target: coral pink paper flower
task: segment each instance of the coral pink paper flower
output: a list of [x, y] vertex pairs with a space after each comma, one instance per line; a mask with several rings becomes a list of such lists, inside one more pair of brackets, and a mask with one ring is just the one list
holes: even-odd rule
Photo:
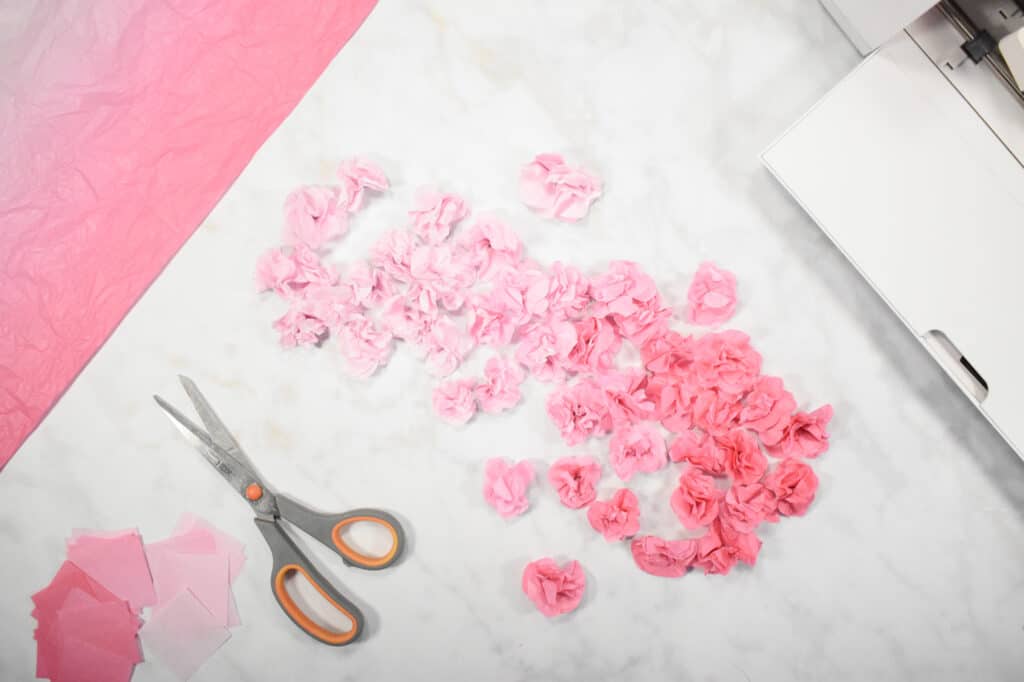
[[728, 574], [738, 561], [742, 561], [750, 566], [754, 565], [761, 546], [761, 540], [753, 533], [739, 533], [732, 530], [716, 521], [709, 529], [707, 533], [697, 540], [697, 558], [694, 566], [704, 569], [705, 574]]
[[693, 367], [698, 386], [741, 397], [752, 388], [758, 377], [761, 366], [761, 356], [749, 345], [749, 336], [739, 331], [730, 330], [721, 332], [706, 334], [698, 339], [695, 345]]
[[556, 491], [562, 504], [573, 509], [578, 509], [592, 503], [596, 497], [596, 485], [601, 476], [601, 466], [593, 457], [582, 456], [578, 457], [564, 457], [557, 460], [548, 468], [548, 481]]
[[380, 192], [386, 191], [389, 187], [388, 179], [381, 168], [368, 160], [357, 157], [341, 161], [337, 170], [337, 176], [342, 186], [344, 207], [350, 214], [361, 210], [364, 199], [365, 190]]
[[737, 418], [741, 425], [758, 433], [762, 442], [767, 446], [776, 445], [782, 438], [791, 421], [792, 414], [796, 408], [796, 403], [792, 395], [784, 389], [782, 380], [776, 377], [766, 376], [760, 378], [746, 398]]
[[525, 378], [525, 373], [518, 363], [498, 356], [493, 356], [487, 362], [484, 369], [484, 380], [476, 384], [475, 394], [482, 410], [489, 413], [497, 413], [514, 407], [521, 399], [520, 385]]
[[552, 617], [571, 612], [577, 608], [582, 599], [586, 584], [586, 576], [580, 564], [574, 560], [561, 567], [551, 558], [543, 558], [530, 563], [524, 568], [522, 579], [522, 588], [524, 593], [545, 616]]
[[674, 462], [686, 462], [708, 475], [719, 477], [725, 475], [725, 465], [721, 451], [716, 445], [713, 439], [702, 432], [688, 429], [673, 440], [669, 448], [669, 457]]
[[585, 216], [592, 202], [600, 196], [602, 184], [597, 176], [582, 168], [570, 168], [559, 154], [538, 154], [532, 162], [523, 167], [520, 176], [520, 197], [527, 206], [536, 210], [546, 217], [569, 222], [576, 222]]
[[711, 262], [704, 262], [699, 267], [688, 291], [688, 318], [690, 322], [700, 325], [716, 325], [726, 321], [733, 316], [736, 305], [736, 279], [733, 273], [719, 268]]
[[645, 390], [653, 405], [653, 417], [661, 421], [663, 426], [673, 432], [680, 433], [689, 429], [693, 423], [693, 409], [698, 392], [697, 388], [687, 381], [670, 374], [658, 374], [649, 376]]
[[603, 389], [593, 381], [585, 380], [574, 385], [561, 387], [552, 392], [548, 397], [546, 405], [547, 412], [552, 421], [559, 430], [566, 444], [572, 446], [583, 442], [591, 436], [607, 433], [612, 428], [612, 421]]
[[371, 320], [361, 315], [355, 314], [348, 318], [338, 332], [340, 349], [347, 362], [350, 374], [357, 377], [367, 377], [373, 374], [379, 366], [387, 362], [393, 349], [392, 334], [387, 331], [377, 329]]
[[636, 495], [626, 487], [616, 491], [609, 501], [596, 500], [588, 507], [587, 518], [592, 528], [602, 534], [605, 539], [610, 542], [619, 541], [636, 534], [639, 530], [639, 519], [640, 513], [638, 501]]
[[727, 490], [721, 505], [720, 516], [722, 524], [739, 533], [751, 533], [770, 515], [774, 516], [776, 505], [775, 496], [760, 483], [748, 484], [750, 485], [735, 484]]
[[448, 194], [429, 189], [421, 189], [416, 195], [414, 209], [409, 212], [411, 227], [414, 232], [423, 239], [436, 245], [448, 238], [455, 223], [465, 218], [469, 213], [469, 209], [462, 198], [454, 194]]
[[813, 501], [818, 485], [818, 479], [810, 466], [798, 460], [792, 459], [784, 459], [776, 467], [766, 475], [764, 483], [765, 488], [773, 494], [777, 500], [777, 509], [779, 513], [789, 516], [802, 516]]
[[550, 320], [546, 323], [535, 324], [521, 332], [522, 336], [516, 348], [515, 354], [516, 360], [525, 366], [535, 378], [543, 382], [560, 381], [565, 377], [565, 366], [570, 350], [576, 345], [576, 332], [573, 324], [565, 320]]
[[483, 494], [485, 501], [491, 506], [505, 519], [522, 514], [530, 507], [527, 492], [534, 475], [532, 464], [525, 460], [521, 461], [510, 467], [503, 458], [492, 458], [485, 463]]
[[446, 422], [457, 425], [464, 424], [470, 420], [476, 411], [477, 407], [474, 392], [475, 381], [471, 379], [463, 379], [461, 380], [451, 380], [438, 385], [433, 392], [433, 406], [436, 414]]
[[330, 241], [345, 234], [348, 228], [348, 218], [344, 208], [338, 204], [339, 189], [335, 187], [310, 185], [299, 188], [287, 196], [285, 203], [285, 219], [284, 242], [289, 245], [304, 245], [313, 250], [318, 250]]
[[697, 542], [691, 539], [685, 540], [668, 541], [655, 536], [648, 535], [635, 538], [631, 544], [631, 552], [635, 562], [640, 569], [655, 576], [664, 577], [682, 577], [693, 564], [697, 556]]
[[659, 432], [648, 424], [636, 424], [619, 429], [613, 435], [610, 441], [610, 450], [609, 461], [617, 476], [624, 481], [630, 480], [634, 474], [639, 472], [650, 473], [658, 470], [666, 464], [666, 448], [664, 440]]
[[750, 484], [759, 481], [767, 469], [767, 459], [763, 453], [755, 437], [742, 429], [737, 429], [728, 433], [714, 437], [715, 443], [721, 452], [726, 472], [732, 477], [735, 482], [742, 484]]
[[718, 515], [722, 493], [716, 486], [713, 478], [702, 473], [695, 468], [689, 466], [679, 478], [679, 485], [670, 498], [670, 505], [683, 525], [688, 529], [695, 529], [710, 524]]
[[692, 424], [713, 435], [725, 433], [735, 428], [737, 424], [737, 418], [741, 407], [735, 395], [708, 389], [702, 391], [693, 399], [692, 408]]
[[829, 435], [827, 431], [827, 427], [833, 415], [833, 408], [828, 404], [810, 413], [798, 413], [794, 415], [777, 443], [773, 445], [767, 445], [769, 453], [776, 457], [794, 458], [796, 457], [815, 458], [826, 451], [829, 445]]
[[685, 336], [675, 331], [668, 331], [663, 334], [653, 336], [641, 349], [642, 359], [647, 370], [657, 375], [666, 375], [683, 379], [689, 379], [689, 370], [694, 358], [694, 351], [695, 343], [692, 336]]

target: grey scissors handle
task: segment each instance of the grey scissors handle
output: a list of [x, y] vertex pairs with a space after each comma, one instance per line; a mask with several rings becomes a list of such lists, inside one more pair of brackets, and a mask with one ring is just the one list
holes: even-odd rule
[[[273, 559], [273, 567], [271, 575], [271, 588], [280, 607], [299, 628], [308, 635], [327, 645], [342, 646], [352, 643], [360, 637], [364, 628], [364, 617], [359, 608], [338, 591], [316, 569], [277, 522], [258, 518], [254, 521], [270, 547]], [[296, 603], [287, 590], [286, 580], [296, 574], [300, 574], [311, 583], [323, 597], [349, 621], [351, 628], [344, 632], [334, 631], [319, 624]]]
[[[347, 565], [366, 570], [380, 570], [390, 567], [401, 558], [405, 547], [405, 532], [398, 520], [392, 515], [379, 509], [363, 508], [337, 514], [329, 514], [317, 512], [284, 495], [278, 494], [276, 500], [279, 516], [293, 524], [318, 541], [338, 553]], [[382, 556], [369, 556], [354, 548], [345, 541], [343, 533], [348, 526], [356, 523], [373, 523], [384, 528], [390, 534], [392, 543], [390, 549]]]

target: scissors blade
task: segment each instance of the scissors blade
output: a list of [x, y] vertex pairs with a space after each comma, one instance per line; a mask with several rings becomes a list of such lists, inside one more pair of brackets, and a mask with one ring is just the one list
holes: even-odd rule
[[237, 441], [230, 432], [205, 398], [194, 382], [186, 376], [179, 375], [179, 379], [193, 404], [211, 439], [223, 450], [248, 469], [250, 473], [255, 474], [255, 469]]
[[[203, 456], [241, 496], [249, 502], [256, 512], [273, 516], [277, 515], [275, 497], [258, 477], [232, 455], [219, 446], [209, 435], [182, 413], [159, 396], [154, 396], [154, 400], [177, 425], [197, 441], [194, 445]], [[256, 501], [250, 500], [246, 495], [246, 489], [253, 483], [258, 484], [265, 493]]]

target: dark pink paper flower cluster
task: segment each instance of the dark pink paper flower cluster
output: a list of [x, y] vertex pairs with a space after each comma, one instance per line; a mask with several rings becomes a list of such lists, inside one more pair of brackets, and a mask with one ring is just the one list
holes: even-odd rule
[[[482, 377], [451, 377], [438, 384], [431, 403], [440, 418], [454, 424], [468, 423], [479, 409], [492, 414], [512, 408], [521, 400], [520, 386], [527, 376], [552, 385], [545, 409], [568, 447], [606, 438], [609, 467], [622, 482], [666, 469], [670, 462], [682, 465], [669, 503], [680, 520], [680, 538], [670, 539], [642, 535], [638, 496], [623, 486], [609, 500], [596, 499], [602, 464], [590, 457], [566, 457], [553, 464], [546, 477], [566, 506], [585, 510], [592, 527], [610, 541], [629, 540], [635, 562], [644, 571], [661, 576], [681, 576], [694, 567], [708, 573], [728, 573], [738, 561], [753, 565], [761, 545], [756, 529], [763, 523], [806, 513], [819, 483], [807, 461], [827, 450], [831, 406], [804, 413], [779, 378], [762, 374], [762, 360], [745, 333], [729, 329], [691, 336], [671, 328], [675, 316], [700, 324], [721, 324], [736, 308], [736, 277], [710, 263], [702, 264], [688, 292], [688, 308], [676, 316], [652, 279], [636, 262], [612, 261], [605, 271], [588, 274], [560, 261], [546, 267], [525, 257], [520, 237], [497, 216], [472, 214], [466, 201], [454, 194], [424, 189], [417, 196], [406, 226], [389, 231], [373, 246], [367, 260], [353, 263], [340, 273], [320, 260], [324, 249], [347, 230], [351, 215], [363, 207], [365, 190], [385, 191], [388, 181], [375, 165], [359, 159], [342, 163], [337, 187], [305, 187], [291, 194], [286, 204], [285, 247], [265, 253], [256, 269], [259, 288], [274, 291], [288, 303], [287, 312], [273, 324], [285, 346], [320, 345], [330, 337], [354, 376], [368, 376], [388, 361], [397, 340], [409, 345], [435, 377], [450, 377], [475, 348], [491, 348]], [[533, 467], [496, 461], [487, 466], [484, 497], [505, 518], [525, 512]], [[532, 195], [535, 204], [548, 195], [563, 214], [575, 197], [594, 197], [599, 186], [564, 170]], [[552, 170], [547, 156], [523, 171], [530, 183]], [[618, 359], [627, 343], [639, 350], [640, 365], [624, 367]], [[530, 590], [548, 590], [546, 579], [529, 576]], [[580, 218], [586, 211], [577, 207], [570, 215]]]

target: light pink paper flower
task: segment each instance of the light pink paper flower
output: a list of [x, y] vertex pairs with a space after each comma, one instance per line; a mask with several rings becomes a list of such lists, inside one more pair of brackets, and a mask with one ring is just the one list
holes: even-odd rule
[[621, 334], [639, 347], [643, 347], [647, 341], [667, 332], [667, 322], [672, 312], [663, 302], [654, 282], [636, 263], [628, 261], [611, 261], [608, 270], [590, 281], [590, 294], [594, 302], [592, 312], [596, 317], [608, 316], [615, 323]]
[[263, 254], [257, 264], [256, 280], [259, 291], [270, 289], [283, 296], [289, 297], [311, 284], [324, 285], [334, 285], [338, 280], [337, 274], [330, 266], [324, 266], [314, 252], [305, 245], [298, 245], [288, 253], [277, 249], [271, 250]]
[[649, 377], [645, 389], [647, 394], [654, 406], [653, 417], [659, 420], [665, 428], [673, 432], [680, 433], [689, 429], [693, 423], [693, 410], [698, 391], [696, 387], [687, 381], [669, 374], [657, 374]]
[[454, 194], [442, 193], [431, 189], [423, 188], [417, 193], [413, 210], [409, 212], [411, 229], [419, 236], [430, 243], [437, 244], [447, 239], [451, 232], [453, 225], [466, 217], [469, 213], [469, 209], [462, 198]]
[[702, 473], [694, 467], [688, 467], [680, 477], [678, 486], [670, 498], [670, 505], [683, 525], [688, 529], [695, 529], [710, 524], [718, 515], [722, 493], [716, 486], [713, 478]]
[[716, 325], [726, 321], [733, 316], [736, 305], [736, 278], [733, 273], [719, 268], [711, 262], [705, 262], [700, 265], [688, 290], [688, 318], [690, 322], [700, 325]]
[[392, 335], [389, 331], [377, 329], [371, 320], [361, 315], [355, 314], [350, 316], [338, 331], [340, 349], [347, 362], [349, 373], [356, 377], [367, 377], [373, 374], [381, 365], [386, 363], [393, 349]]
[[458, 246], [466, 252], [468, 261], [476, 270], [480, 279], [489, 279], [502, 270], [516, 268], [522, 259], [522, 244], [518, 236], [511, 228], [498, 218], [488, 215], [482, 215], [477, 217], [473, 225], [458, 240]]
[[582, 168], [570, 168], [559, 154], [538, 154], [532, 162], [523, 167], [520, 176], [520, 197], [527, 206], [536, 210], [546, 217], [575, 223], [586, 215], [592, 202], [601, 195], [601, 181], [597, 176]]
[[597, 377], [598, 382], [606, 392], [609, 409], [612, 416], [614, 428], [624, 427], [653, 418], [655, 404], [646, 393], [647, 374], [639, 368], [630, 369], [609, 371]]
[[588, 293], [589, 284], [586, 278], [576, 269], [556, 261], [547, 272], [537, 272], [534, 277], [534, 272], [527, 272], [525, 295], [525, 307], [533, 315], [537, 317], [551, 316], [557, 318], [578, 318], [586, 309], [590, 300]]
[[730, 487], [726, 492], [721, 506], [720, 517], [723, 526], [727, 526], [738, 533], [752, 533], [760, 523], [775, 512], [776, 506], [775, 496], [760, 483], [755, 483], [748, 485], [736, 484]]
[[654, 374], [688, 379], [690, 367], [693, 361], [695, 343], [692, 336], [685, 336], [675, 331], [670, 331], [654, 336], [640, 349], [645, 368]]
[[424, 342], [424, 346], [426, 350], [426, 365], [429, 372], [435, 376], [442, 377], [450, 375], [459, 365], [473, 347], [473, 340], [449, 317], [441, 317], [434, 322]]
[[348, 218], [344, 208], [338, 204], [339, 188], [330, 186], [320, 186], [310, 185], [299, 188], [287, 196], [285, 203], [285, 216], [284, 243], [290, 245], [302, 245], [317, 251], [330, 241], [344, 235], [348, 228]]
[[300, 299], [294, 299], [291, 304], [286, 314], [273, 322], [273, 328], [279, 333], [281, 345], [285, 347], [310, 346], [318, 344], [327, 333], [328, 329], [327, 324], [321, 319], [310, 314], [305, 302]]
[[436, 309], [433, 314], [423, 311], [419, 306], [411, 305], [405, 295], [399, 294], [388, 299], [381, 304], [381, 324], [396, 337], [417, 346], [426, 345], [430, 333], [437, 319]]
[[693, 430], [687, 430], [674, 439], [669, 448], [669, 457], [674, 462], [686, 462], [708, 475], [719, 477], [725, 475], [725, 466], [721, 451], [712, 439], [702, 432]]
[[590, 284], [588, 278], [577, 269], [556, 260], [551, 266], [549, 270], [548, 292], [547, 297], [550, 303], [550, 313], [573, 319], [578, 319], [585, 313], [591, 299], [589, 293]]
[[576, 345], [576, 332], [573, 324], [565, 320], [550, 320], [545, 323], [537, 323], [521, 331], [522, 336], [516, 348], [515, 355], [516, 360], [526, 367], [534, 378], [544, 382], [561, 381], [565, 375], [565, 366], [570, 350]]
[[346, 273], [342, 283], [351, 288], [354, 303], [365, 308], [378, 306], [395, 294], [395, 286], [392, 279], [381, 269], [371, 266], [365, 261], [357, 261], [350, 266]]
[[784, 389], [782, 380], [776, 377], [765, 376], [760, 378], [746, 398], [737, 418], [741, 425], [758, 433], [762, 442], [767, 446], [776, 445], [782, 438], [792, 419], [792, 414], [796, 408], [796, 403], [792, 395]]
[[446, 422], [457, 425], [464, 424], [470, 420], [476, 411], [477, 406], [473, 391], [475, 383], [473, 379], [463, 379], [461, 380], [452, 380], [438, 384], [433, 393], [433, 406], [436, 414]]
[[639, 530], [639, 519], [640, 513], [638, 501], [636, 495], [627, 488], [617, 489], [609, 501], [598, 500], [593, 502], [588, 509], [587, 518], [592, 528], [602, 534], [608, 542], [619, 541], [636, 534]]
[[802, 516], [813, 501], [818, 485], [818, 479], [810, 466], [798, 460], [792, 459], [784, 459], [767, 475], [764, 482], [765, 488], [773, 494], [777, 500], [777, 509], [779, 513], [789, 516]]
[[487, 362], [484, 369], [484, 380], [478, 383], [475, 388], [475, 394], [482, 410], [489, 413], [498, 413], [515, 406], [521, 399], [520, 385], [525, 378], [525, 373], [518, 363], [498, 356], [493, 356]]
[[380, 192], [386, 191], [389, 187], [388, 179], [381, 168], [368, 160], [358, 157], [341, 161], [336, 173], [343, 189], [343, 206], [350, 214], [359, 211], [363, 206], [365, 190]]
[[618, 430], [611, 436], [609, 462], [618, 477], [624, 481], [630, 480], [634, 474], [639, 472], [650, 473], [658, 470], [666, 464], [666, 449], [664, 440], [657, 430], [646, 424], [636, 424]]
[[577, 341], [568, 354], [568, 367], [575, 372], [603, 373], [613, 367], [616, 355], [621, 347], [621, 338], [612, 324], [604, 318], [587, 317], [575, 323]]
[[596, 485], [601, 476], [601, 465], [592, 457], [581, 456], [577, 457], [564, 457], [557, 460], [548, 468], [548, 481], [556, 491], [562, 504], [573, 509], [578, 509], [592, 503], [596, 497]]
[[715, 443], [721, 452], [726, 472], [732, 477], [735, 482], [742, 484], [750, 484], [759, 481], [767, 469], [767, 459], [763, 453], [755, 437], [748, 432], [741, 429], [736, 429], [725, 434], [714, 436]]
[[697, 541], [690, 539], [684, 540], [668, 541], [656, 536], [647, 535], [633, 539], [630, 549], [635, 562], [640, 569], [650, 574], [661, 577], [679, 577], [684, 576], [697, 558]]
[[583, 442], [591, 436], [607, 433], [612, 428], [612, 421], [607, 404], [604, 390], [594, 382], [586, 380], [570, 386], [562, 386], [549, 394], [546, 405], [547, 412], [552, 421], [559, 430], [566, 444], [572, 446]]
[[761, 545], [760, 539], [752, 533], [738, 533], [716, 522], [709, 529], [707, 533], [697, 540], [697, 558], [694, 565], [704, 570], [706, 574], [728, 574], [739, 560], [752, 566], [756, 563], [756, 559]]
[[416, 237], [406, 230], [393, 230], [384, 234], [370, 249], [370, 261], [373, 266], [382, 270], [393, 278], [402, 282], [409, 282], [412, 278], [410, 267], [412, 252], [416, 245]]
[[531, 462], [523, 460], [510, 467], [503, 458], [491, 458], [485, 465], [483, 494], [485, 501], [490, 505], [505, 519], [522, 514], [530, 507], [527, 492], [535, 474]]
[[359, 313], [360, 309], [355, 301], [352, 289], [346, 286], [310, 285], [299, 292], [296, 297], [292, 299], [292, 306], [306, 316], [321, 320], [330, 330], [336, 330], [340, 327], [353, 315]]
[[694, 356], [694, 370], [697, 383], [703, 388], [714, 389], [721, 393], [741, 396], [750, 390], [757, 380], [761, 366], [761, 356], [749, 345], [749, 336], [739, 331], [729, 330], [721, 332], [705, 334], [696, 341]]
[[469, 314], [468, 332], [477, 345], [502, 346], [509, 344], [519, 327], [519, 315], [510, 314], [502, 299], [493, 295], [472, 295], [468, 302]]
[[769, 453], [776, 457], [782, 457], [791, 458], [796, 457], [815, 458], [826, 451], [829, 446], [829, 436], [827, 427], [833, 415], [833, 408], [828, 404], [810, 413], [795, 413], [778, 442], [773, 445], [766, 444]]
[[737, 400], [737, 396], [713, 390], [705, 390], [698, 393], [692, 404], [692, 424], [713, 435], [726, 433], [737, 427], [737, 418], [741, 407]]
[[522, 588], [524, 593], [545, 616], [552, 617], [568, 613], [576, 609], [582, 600], [586, 584], [586, 576], [580, 564], [574, 560], [561, 567], [551, 558], [543, 558], [528, 564], [524, 569], [522, 580]]

